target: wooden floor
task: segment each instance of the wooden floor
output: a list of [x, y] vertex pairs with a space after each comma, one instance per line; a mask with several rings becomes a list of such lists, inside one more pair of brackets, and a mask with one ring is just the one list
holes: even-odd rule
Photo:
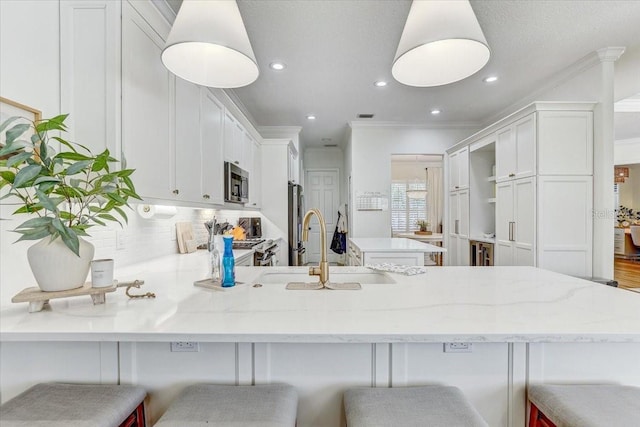
[[624, 260], [626, 259], [615, 258], [614, 267], [614, 279], [618, 281], [619, 287], [632, 288], [636, 288], [640, 289], [640, 261]]

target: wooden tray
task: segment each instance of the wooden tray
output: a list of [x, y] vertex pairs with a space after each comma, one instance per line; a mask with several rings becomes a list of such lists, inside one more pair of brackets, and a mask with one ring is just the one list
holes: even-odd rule
[[231, 291], [235, 289], [247, 287], [247, 284], [243, 282], [236, 282], [234, 286], [230, 287], [222, 287], [219, 280], [208, 279], [199, 280], [194, 282], [194, 286], [199, 287], [221, 291]]
[[430, 231], [414, 231], [414, 234], [419, 235], [430, 235], [433, 233]]
[[130, 287], [138, 287], [144, 283], [142, 279], [129, 282], [118, 283], [115, 279], [111, 286], [93, 288], [91, 282], [86, 282], [83, 286], [70, 290], [47, 292], [43, 291], [38, 287], [32, 287], [26, 288], [21, 291], [12, 298], [10, 302], [17, 303], [29, 302], [29, 313], [40, 312], [51, 299], [55, 299], [73, 297], [77, 296], [90, 295], [94, 305], [104, 304], [106, 300], [106, 294], [113, 292], [119, 287], [127, 287], [127, 292]]

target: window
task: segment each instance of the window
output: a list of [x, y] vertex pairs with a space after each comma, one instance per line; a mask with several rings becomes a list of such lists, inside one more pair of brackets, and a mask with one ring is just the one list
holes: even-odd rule
[[426, 220], [427, 216], [427, 205], [426, 198], [409, 198], [407, 195], [407, 190], [426, 190], [426, 182], [422, 182], [399, 180], [392, 181], [391, 196], [391, 214], [392, 232], [397, 233], [413, 231], [418, 229], [417, 220]]

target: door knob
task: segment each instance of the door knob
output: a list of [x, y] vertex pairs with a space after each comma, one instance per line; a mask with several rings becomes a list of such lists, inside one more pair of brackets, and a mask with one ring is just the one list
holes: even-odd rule
[[180, 194], [179, 193], [179, 190], [178, 189], [174, 189], [172, 193], [176, 195]]

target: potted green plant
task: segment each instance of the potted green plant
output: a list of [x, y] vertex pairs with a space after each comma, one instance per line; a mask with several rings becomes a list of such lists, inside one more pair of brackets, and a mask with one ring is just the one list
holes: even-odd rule
[[[21, 235], [17, 241], [41, 240], [28, 249], [28, 258], [33, 273], [40, 288], [45, 291], [59, 291], [81, 287], [85, 282], [94, 252], [94, 246], [82, 238], [91, 227], [112, 221], [119, 222], [128, 220], [123, 208], [128, 206], [129, 198], [139, 199], [131, 179], [132, 169], [112, 170], [111, 165], [118, 161], [106, 150], [96, 156], [85, 146], [70, 142], [57, 135], [67, 129], [64, 123], [67, 114], [36, 122], [31, 122], [23, 117], [11, 117], [0, 125], [1, 142], [0, 149], [0, 199], [19, 206], [13, 214], [29, 214], [33, 217], [16, 227], [14, 231]], [[56, 141], [62, 149], [59, 153], [54, 147]]]
[[416, 223], [419, 228], [419, 231], [415, 231], [415, 234], [428, 235], [432, 234], [431, 231], [428, 231], [430, 224], [428, 221], [424, 220], [417, 220]]

